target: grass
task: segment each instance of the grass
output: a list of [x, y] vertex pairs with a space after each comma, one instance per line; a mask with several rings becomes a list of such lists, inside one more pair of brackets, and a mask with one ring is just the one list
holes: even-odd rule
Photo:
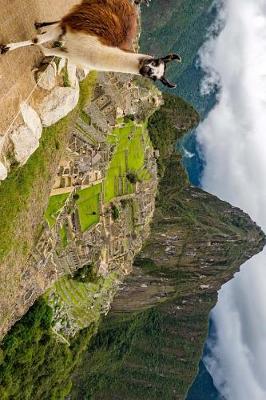
[[69, 276], [65, 276], [56, 282], [53, 288], [56, 292], [57, 298], [59, 297], [59, 302], [62, 302], [67, 309], [68, 316], [72, 319], [73, 317], [80, 330], [89, 326], [94, 322], [98, 322], [103, 308], [111, 299], [115, 291], [116, 282], [118, 282], [118, 274], [113, 272], [104, 278], [97, 278], [91, 282], [82, 282], [72, 278]]
[[69, 193], [65, 193], [63, 194], [51, 196], [49, 200], [48, 207], [45, 213], [45, 217], [50, 227], [54, 226], [58, 215], [62, 209], [65, 203], [67, 198], [69, 197]]
[[134, 122], [130, 121], [123, 128], [118, 127], [114, 129], [108, 138], [108, 143], [115, 146], [115, 150], [107, 170], [103, 183], [78, 191], [79, 197], [77, 204], [82, 232], [87, 230], [96, 223], [99, 222], [100, 194], [103, 190], [105, 204], [109, 204], [115, 197], [123, 195], [134, 193], [134, 185], [130, 183], [126, 177], [127, 173], [131, 172], [137, 175], [138, 180], [150, 180], [150, 172], [144, 167], [145, 159], [145, 151], [146, 147], [151, 145], [146, 129], [146, 123], [141, 126], [136, 126]]
[[98, 222], [100, 217], [99, 214], [100, 203], [99, 198], [102, 191], [102, 184], [98, 184], [85, 189], [78, 191], [79, 199], [77, 200], [77, 204], [80, 222], [82, 232], [86, 231], [93, 225]]
[[96, 79], [96, 73], [90, 73], [86, 79], [80, 85], [80, 98], [76, 109], [54, 125], [48, 128], [43, 129], [43, 133], [40, 142], [40, 146], [23, 167], [13, 169], [6, 180], [0, 184], [0, 214], [1, 218], [0, 231], [1, 242], [0, 243], [0, 260], [3, 260], [8, 254], [12, 254], [15, 259], [20, 259], [22, 265], [29, 252], [33, 243], [37, 236], [45, 207], [47, 207], [47, 202], [51, 186], [51, 182], [59, 160], [67, 142], [69, 128], [75, 121], [80, 111], [90, 99]]
[[[136, 173], [137, 176], [141, 178], [149, 178], [150, 176], [148, 172], [144, 167], [145, 155], [145, 149], [146, 145], [149, 145], [148, 136], [145, 124], [141, 126], [137, 126], [131, 120], [122, 128], [115, 128], [110, 136], [109, 134], [108, 142], [116, 146], [115, 152], [109, 165], [104, 184], [104, 199], [106, 204], [119, 195], [123, 195], [133, 193], [135, 187], [127, 181], [126, 176], [128, 172]], [[118, 189], [120, 185], [121, 191]]]

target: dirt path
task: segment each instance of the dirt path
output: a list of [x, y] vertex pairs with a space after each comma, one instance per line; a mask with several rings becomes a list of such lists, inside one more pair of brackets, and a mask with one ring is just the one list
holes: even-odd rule
[[[27, 99], [30, 94], [34, 89], [36, 83], [33, 76], [32, 69], [41, 59], [42, 55], [37, 47], [18, 49], [3, 56], [0, 55], [0, 135], [4, 135], [8, 129], [18, 112], [21, 101]], [[46, 20], [51, 21], [59, 19], [75, 4], [80, 0], [0, 0], [0, 43], [5, 43], [26, 40], [34, 36], [35, 32], [34, 27], [34, 22]], [[34, 103], [34, 96], [30, 96], [29, 103]]]

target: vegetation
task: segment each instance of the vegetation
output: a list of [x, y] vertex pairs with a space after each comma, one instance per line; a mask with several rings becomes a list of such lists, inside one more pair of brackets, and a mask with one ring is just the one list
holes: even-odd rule
[[48, 206], [45, 212], [45, 217], [50, 227], [53, 227], [60, 212], [64, 206], [65, 203], [67, 198], [69, 197], [69, 193], [63, 193], [65, 194], [55, 195], [50, 197], [49, 201]]
[[187, 131], [199, 123], [199, 116], [192, 106], [179, 97], [167, 94], [163, 95], [164, 104], [159, 110], [155, 112], [148, 122], [148, 129], [152, 143], [154, 148], [159, 150], [160, 154], [158, 161], [158, 170], [160, 177], [164, 174], [166, 162], [173, 152], [176, 141], [182, 137], [186, 131]]
[[112, 219], [115, 221], [119, 219], [120, 213], [119, 209], [115, 204], [111, 204], [111, 211]]
[[[87, 230], [94, 224], [99, 222], [100, 214], [100, 195], [103, 191], [103, 200], [107, 205], [115, 198], [122, 195], [133, 193], [135, 180], [146, 180], [150, 179], [149, 171], [144, 167], [145, 152], [145, 148], [151, 144], [146, 130], [146, 124], [140, 125], [136, 125], [130, 118], [128, 123], [124, 123], [124, 127], [116, 127], [108, 137], [108, 142], [114, 146], [114, 152], [107, 169], [106, 175], [102, 184], [97, 184], [86, 189], [80, 190], [76, 193], [79, 197], [76, 201], [78, 209], [80, 224], [83, 232]], [[127, 178], [134, 177], [134, 183]]]
[[[208, 29], [213, 22], [215, 17], [215, 7], [211, 7], [213, 0], [168, 0], [166, 5], [165, 0], [154, 0], [148, 9], [142, 9], [142, 33], [140, 41], [142, 51], [151, 54], [163, 55], [168, 53], [177, 52], [182, 56], [182, 64], [177, 64], [173, 63], [169, 66], [167, 74], [171, 80], [177, 83], [177, 88], [170, 92], [182, 97], [194, 105], [199, 110], [203, 112], [207, 105], [206, 98], [200, 97], [200, 81], [202, 77], [202, 72], [196, 65], [196, 61], [199, 48], [203, 45], [208, 33]], [[162, 85], [159, 86], [162, 90], [169, 93], [169, 89]]]
[[95, 282], [99, 279], [95, 273], [93, 267], [93, 265], [87, 265], [82, 268], [78, 269], [75, 273], [73, 277], [73, 279], [83, 283]]
[[23, 167], [13, 169], [6, 180], [0, 184], [0, 213], [1, 217], [0, 234], [1, 238], [0, 249], [0, 261], [10, 253], [21, 260], [25, 260], [30, 250], [31, 246], [39, 233], [42, 214], [47, 206], [48, 198], [51, 190], [52, 178], [68, 139], [68, 131], [76, 119], [79, 112], [90, 98], [96, 79], [96, 73], [90, 73], [86, 79], [80, 85], [81, 89], [79, 103], [76, 108], [67, 116], [51, 127], [44, 129], [40, 142], [40, 146]]
[[80, 190], [79, 189], [77, 193], [79, 197], [76, 202], [78, 210], [80, 223], [82, 232], [87, 230], [95, 223], [99, 222], [100, 214], [100, 195], [102, 191], [102, 184], [97, 184], [85, 189]]
[[57, 340], [52, 332], [52, 310], [43, 299], [39, 299], [25, 316], [14, 326], [1, 344], [0, 353], [0, 400], [64, 400], [71, 389], [71, 373], [81, 360], [81, 356], [94, 332], [94, 327], [92, 326], [88, 329], [80, 332], [68, 345]]
[[[97, 278], [89, 266], [84, 271], [72, 278], [71, 276], [65, 276], [57, 281], [49, 293], [49, 304], [54, 308], [60, 307], [61, 303], [67, 310], [67, 317], [79, 330], [92, 325], [98, 323], [104, 306], [110, 302], [115, 292], [118, 279], [118, 276], [115, 272], [111, 273], [105, 277], [98, 277]], [[56, 297], [56, 303], [52, 295], [52, 294], [54, 293]]]
[[125, 178], [128, 172], [134, 173], [136, 176], [141, 175], [141, 177], [146, 176], [148, 180], [150, 178], [148, 172], [144, 167], [145, 151], [145, 147], [149, 145], [149, 138], [147, 133], [145, 124], [141, 126], [136, 125], [135, 123], [130, 120], [121, 128], [115, 128], [108, 139], [109, 143], [115, 145], [115, 151], [107, 171], [104, 186], [104, 194], [105, 202], [108, 203], [117, 196], [124, 194], [129, 194], [133, 192], [133, 185]]

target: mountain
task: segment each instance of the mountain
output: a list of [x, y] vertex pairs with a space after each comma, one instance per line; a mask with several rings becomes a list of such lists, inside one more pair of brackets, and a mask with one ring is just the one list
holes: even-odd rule
[[[142, 51], [152, 54], [160, 55], [174, 52], [178, 52], [182, 57], [182, 64], [172, 64], [167, 72], [167, 76], [178, 85], [174, 91], [174, 93], [192, 104], [200, 113], [202, 117], [211, 109], [215, 100], [215, 96], [208, 96], [204, 97], [200, 96], [200, 83], [203, 77], [203, 72], [199, 67], [197, 62], [198, 58], [197, 53], [205, 41], [208, 33], [208, 29], [215, 20], [216, 12], [216, 7], [213, 0], [153, 0], [148, 8], [143, 7], [142, 12], [142, 34], [140, 40], [140, 44]], [[167, 92], [171, 91], [160, 84], [160, 90]]]
[[[154, 399], [184, 399], [196, 373], [203, 346], [208, 330], [208, 314], [217, 301], [217, 292], [223, 283], [229, 280], [238, 269], [242, 263], [264, 248], [266, 236], [247, 214], [212, 195], [190, 185], [180, 162], [180, 156], [172, 152], [176, 138], [181, 134], [176, 127], [169, 111], [170, 105], [178, 101], [182, 103], [181, 99], [174, 99], [164, 95], [165, 105], [149, 120], [149, 131], [155, 147], [161, 151], [158, 163], [161, 177], [151, 232], [135, 262], [133, 272], [128, 278], [113, 301], [111, 311], [101, 324], [97, 334], [92, 340], [81, 365], [74, 374], [74, 385], [70, 399], [125, 399], [129, 400]], [[191, 127], [197, 119], [195, 114], [189, 106], [186, 113], [187, 128]], [[162, 126], [158, 129], [158, 121], [164, 121], [166, 129]]]

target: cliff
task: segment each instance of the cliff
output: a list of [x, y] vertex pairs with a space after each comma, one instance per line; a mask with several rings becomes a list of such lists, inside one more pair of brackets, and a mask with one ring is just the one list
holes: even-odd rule
[[[265, 242], [265, 236], [259, 227], [245, 213], [212, 195], [189, 185], [178, 155], [169, 156], [172, 147], [167, 145], [164, 149], [159, 145], [160, 141], [165, 144], [169, 138], [167, 133], [168, 125], [166, 130], [162, 129], [156, 139], [157, 148], [161, 149], [161, 158], [158, 163], [166, 169], [160, 182], [156, 205], [156, 209], [149, 237], [135, 261], [134, 269], [115, 298], [109, 315], [103, 320], [97, 335], [92, 340], [85, 357], [74, 377], [75, 383], [72, 393], [71, 399], [145, 399], [184, 399], [195, 375], [208, 329], [208, 314], [217, 301], [217, 292], [223, 283], [229, 280], [245, 261], [263, 249]], [[170, 98], [166, 103], [151, 119], [149, 125], [151, 137], [154, 137], [152, 130], [156, 120], [164, 120], [169, 112]], [[176, 130], [171, 124], [177, 136], [181, 130]]]

